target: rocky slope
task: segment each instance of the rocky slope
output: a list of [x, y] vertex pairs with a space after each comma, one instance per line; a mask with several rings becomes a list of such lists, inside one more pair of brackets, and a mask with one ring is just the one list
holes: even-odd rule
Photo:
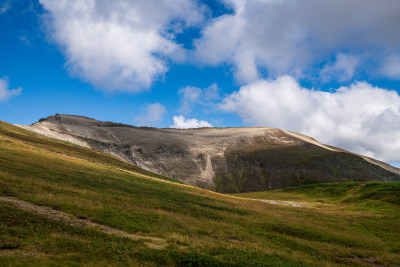
[[376, 180], [381, 181], [400, 181], [400, 170], [377, 160], [354, 154], [341, 149], [324, 145], [309, 137], [275, 128], [208, 128], [181, 130], [175, 129], [162, 129], [143, 127], [137, 127], [109, 122], [104, 122], [84, 117], [58, 114], [39, 121], [31, 126], [18, 125], [31, 131], [47, 136], [71, 142], [83, 146], [109, 153], [150, 171], [174, 178], [183, 182], [224, 193], [233, 192], [245, 192], [266, 190], [319, 182], [358, 181]]

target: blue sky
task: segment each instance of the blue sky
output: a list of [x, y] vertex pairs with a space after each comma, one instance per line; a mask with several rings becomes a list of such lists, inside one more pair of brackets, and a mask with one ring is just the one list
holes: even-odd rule
[[0, 119], [11, 123], [30, 124], [41, 118], [58, 113], [81, 115], [98, 119], [136, 125], [183, 128], [208, 126], [227, 127], [255, 126], [276, 127], [309, 135], [322, 142], [390, 162], [400, 162], [400, 37], [398, 33], [400, 2], [396, 0], [377, 1], [373, 0], [303, 1], [279, 0], [182, 0], [160, 1], [40, 0], [0, 0]]

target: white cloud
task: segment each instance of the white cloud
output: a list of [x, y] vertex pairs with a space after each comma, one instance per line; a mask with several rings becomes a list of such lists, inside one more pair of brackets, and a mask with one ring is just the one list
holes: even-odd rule
[[[196, 43], [198, 60], [206, 64], [216, 65], [228, 62], [234, 66], [238, 80], [244, 83], [252, 82], [260, 78], [260, 70], [267, 71], [270, 77], [276, 77], [287, 73], [301, 77], [314, 66], [318, 66], [340, 52], [345, 53], [362, 52], [359, 54], [377, 61], [389, 51], [400, 51], [400, 37], [398, 33], [400, 1], [396, 0], [387, 0], [383, 2], [374, 0], [340, 0], [330, 1], [308, 0], [299, 1], [285, 0], [223, 0], [234, 8], [235, 12], [214, 19], [202, 32], [202, 36]], [[337, 66], [348, 76], [352, 74], [347, 67], [340, 66], [339, 61]]]
[[237, 91], [226, 97], [219, 106], [223, 111], [237, 113], [246, 124], [257, 126], [276, 127], [302, 133], [315, 138], [324, 143], [344, 148], [359, 153], [387, 161], [400, 161], [400, 95], [395, 91], [391, 91], [375, 87], [365, 82], [357, 82], [348, 87], [342, 87], [331, 92], [314, 91], [301, 87], [293, 77], [283, 76], [275, 80], [261, 80], [242, 87]]
[[178, 93], [180, 96], [181, 105], [179, 109], [180, 113], [190, 113], [196, 105], [209, 106], [213, 104], [216, 100], [220, 99], [219, 90], [218, 86], [214, 83], [208, 87], [203, 89], [197, 87], [189, 86], [184, 87], [178, 90]]
[[138, 122], [139, 126], [153, 126], [157, 123], [161, 121], [166, 113], [167, 112], [165, 106], [159, 103], [156, 103], [152, 104], [147, 104], [145, 108], [143, 110], [142, 115], [134, 119]]
[[335, 80], [341, 82], [349, 81], [353, 78], [356, 69], [358, 65], [358, 59], [353, 55], [338, 53], [335, 62], [326, 64], [320, 73], [321, 76], [324, 81], [328, 81]]
[[15, 96], [17, 96], [21, 94], [22, 92], [22, 88], [12, 89], [10, 91], [9, 87], [9, 83], [7, 78], [2, 78], [4, 79], [0, 79], [0, 102], [6, 101], [7, 100]]
[[212, 124], [211, 124], [206, 121], [200, 120], [194, 119], [196, 118], [190, 119], [185, 119], [183, 115], [179, 115], [181, 116], [174, 116], [173, 119], [174, 123], [170, 128], [188, 129], [191, 128], [211, 127], [213, 127]]
[[168, 69], [168, 60], [183, 60], [184, 54], [183, 48], [174, 41], [174, 36], [186, 27], [194, 26], [203, 20], [202, 13], [195, 0], [179, 0], [161, 1], [155, 0], [139, 1], [119, 0], [111, 1], [89, 0], [40, 0], [40, 2], [48, 12], [47, 19], [50, 34], [54, 41], [63, 48], [67, 61], [66, 65], [72, 74], [82, 78], [100, 88], [109, 90], [132, 91], [139, 91], [150, 87], [153, 81], [163, 75]]
[[[312, 0], [295, 1], [289, 0], [219, 0], [235, 11], [206, 21], [209, 15], [209, 10], [197, 0], [174, 0], [166, 1], [154, 0], [140, 1], [118, 0], [113, 1], [91, 0], [39, 0], [48, 13], [47, 18], [49, 34], [55, 42], [61, 46], [67, 59], [66, 66], [72, 74], [106, 90], [139, 91], [149, 88], [155, 80], [162, 78], [172, 63], [181, 62], [203, 63], [209, 65], [232, 64], [237, 78], [240, 82], [247, 83], [256, 81], [266, 74], [271, 78], [286, 74], [301, 77], [310, 72], [320, 72], [320, 65], [336, 55], [336, 61], [326, 65], [321, 73], [323, 80], [336, 79], [347, 81], [363, 68], [378, 73], [380, 59], [389, 53], [399, 57], [400, 37], [398, 33], [400, 0], [386, 0], [384, 4], [375, 0], [347, 0], [324, 1]], [[195, 51], [187, 51], [176, 39], [176, 35], [192, 26], [201, 28], [201, 37], [195, 41]], [[388, 68], [388, 77], [398, 77], [396, 68]], [[358, 64], [362, 56], [372, 64]], [[360, 59], [355, 60], [354, 53], [358, 54]]]

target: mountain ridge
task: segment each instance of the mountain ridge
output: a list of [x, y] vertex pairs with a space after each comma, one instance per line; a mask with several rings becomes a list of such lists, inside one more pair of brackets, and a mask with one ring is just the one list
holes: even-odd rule
[[312, 137], [275, 128], [259, 127], [241, 127], [186, 129], [139, 127], [117, 123], [101, 121], [81, 116], [56, 114], [29, 126], [18, 125], [23, 128], [40, 134], [111, 154], [149, 171], [173, 178], [185, 183], [224, 193], [260, 191], [319, 182], [362, 181], [400, 181], [400, 170], [380, 161], [320, 143]]

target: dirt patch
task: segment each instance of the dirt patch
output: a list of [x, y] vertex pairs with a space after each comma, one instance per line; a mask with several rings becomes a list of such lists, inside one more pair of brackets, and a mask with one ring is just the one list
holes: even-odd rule
[[44, 206], [40, 206], [26, 201], [21, 200], [11, 197], [0, 196], [0, 202], [8, 204], [13, 206], [19, 209], [37, 214], [44, 217], [64, 223], [73, 226], [82, 228], [89, 227], [93, 227], [104, 233], [117, 235], [116, 236], [129, 238], [133, 240], [144, 240], [146, 245], [151, 248], [156, 249], [163, 249], [167, 244], [165, 240], [161, 238], [138, 235], [139, 234], [131, 234], [121, 230], [107, 226], [92, 222], [90, 220], [86, 219], [79, 218], [71, 214], [61, 211], [56, 210], [49, 207]]
[[356, 258], [348, 258], [352, 261], [358, 264], [361, 264], [361, 266], [382, 266], [382, 264], [379, 264], [375, 258], [365, 257], [367, 258], [354, 257]]
[[249, 198], [234, 196], [230, 196], [230, 197], [238, 199], [245, 200], [257, 201], [274, 205], [288, 206], [302, 208], [313, 208], [317, 206], [313, 203], [307, 202], [289, 201], [279, 200], [275, 200], [257, 199]]
[[[306, 202], [290, 201], [276, 200], [255, 199], [248, 199], [251, 200], [258, 201], [274, 205], [288, 206], [300, 208], [312, 208], [316, 206], [312, 203]], [[247, 198], [242, 198], [245, 199]]]
[[257, 200], [266, 203], [274, 205], [292, 206], [293, 207], [308, 208], [313, 207], [315, 206], [311, 203], [304, 202], [290, 201], [273, 200], [255, 199], [251, 199], [253, 200]]

